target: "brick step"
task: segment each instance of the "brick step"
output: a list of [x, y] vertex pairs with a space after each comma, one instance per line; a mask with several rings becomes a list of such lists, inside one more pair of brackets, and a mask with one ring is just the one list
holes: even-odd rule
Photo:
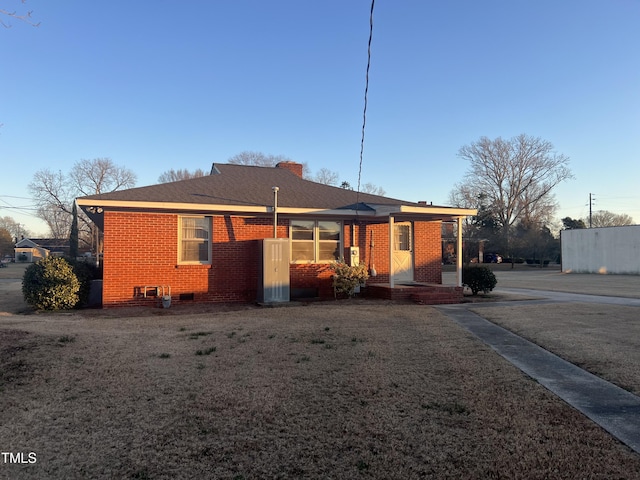
[[370, 285], [367, 294], [373, 297], [382, 298], [398, 301], [415, 301], [422, 304], [441, 304], [462, 303], [463, 299], [463, 289], [455, 286], [429, 285], [404, 286], [402, 285], [396, 286], [392, 289], [383, 285]]
[[420, 289], [420, 292], [413, 292], [409, 298], [415, 302], [425, 305], [437, 305], [453, 303], [461, 303], [464, 298], [462, 289], [457, 287], [437, 287], [427, 290]]
[[414, 292], [410, 297], [410, 299], [418, 303], [426, 305], [451, 304], [462, 303], [463, 299], [463, 295], [462, 292], [440, 292], [436, 291], [428, 292]]

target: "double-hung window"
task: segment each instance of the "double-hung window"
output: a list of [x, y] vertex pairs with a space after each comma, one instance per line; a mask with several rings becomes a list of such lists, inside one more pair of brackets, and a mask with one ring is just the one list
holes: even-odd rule
[[211, 264], [211, 249], [212, 227], [211, 217], [201, 216], [181, 216], [179, 219], [179, 263], [196, 264]]
[[342, 223], [335, 221], [291, 220], [290, 225], [291, 253], [291, 261], [295, 263], [329, 263], [338, 260], [342, 255]]

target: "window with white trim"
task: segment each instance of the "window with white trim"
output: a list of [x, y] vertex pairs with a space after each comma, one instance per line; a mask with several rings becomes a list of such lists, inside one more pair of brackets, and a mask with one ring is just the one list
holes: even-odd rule
[[201, 216], [179, 216], [179, 263], [188, 264], [211, 264], [211, 249], [212, 227], [211, 217]]
[[342, 257], [342, 223], [337, 221], [328, 221], [304, 220], [292, 219], [290, 223], [291, 259], [292, 263], [329, 263], [337, 260]]

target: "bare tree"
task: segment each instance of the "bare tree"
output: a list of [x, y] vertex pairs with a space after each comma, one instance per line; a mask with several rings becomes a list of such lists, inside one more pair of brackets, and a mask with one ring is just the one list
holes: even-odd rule
[[[135, 173], [127, 168], [118, 166], [109, 158], [96, 158], [91, 160], [83, 159], [75, 163], [68, 177], [75, 196], [101, 194], [134, 187], [137, 179]], [[80, 235], [78, 236], [91, 246], [93, 252], [97, 254], [101, 251], [97, 226], [83, 214], [78, 216]], [[72, 210], [71, 215], [67, 217], [69, 237], [74, 216]]]
[[535, 224], [547, 226], [551, 224], [558, 209], [558, 205], [554, 195], [552, 193], [542, 194], [541, 190], [545, 187], [538, 185], [533, 185], [522, 194], [522, 202], [523, 206], [518, 223], [522, 223], [528, 225], [533, 225]]
[[[227, 161], [231, 164], [254, 166], [275, 167], [280, 162], [289, 162], [294, 161], [287, 157], [282, 155], [268, 155], [260, 152], [248, 151], [244, 151], [229, 158]], [[311, 172], [307, 162], [302, 162], [303, 170], [303, 178], [308, 178], [311, 176]]]
[[524, 232], [539, 231], [550, 224], [558, 205], [551, 191], [559, 182], [572, 177], [567, 167], [568, 159], [555, 153], [551, 144], [538, 138], [521, 135], [507, 141], [500, 138], [493, 140], [483, 137], [478, 141], [460, 149], [459, 156], [470, 161], [471, 165], [463, 182], [457, 184], [450, 194], [450, 203], [457, 206], [478, 209], [478, 216], [466, 220], [464, 227], [467, 238], [477, 237], [489, 241], [493, 248], [502, 249], [513, 257], [515, 244], [511, 245], [510, 239], [514, 234], [522, 241]]
[[369, 182], [365, 183], [361, 186], [361, 192], [375, 195], [384, 196], [386, 192], [383, 188], [375, 185]]
[[458, 155], [463, 159], [469, 161], [470, 166], [462, 183], [453, 187], [461, 195], [452, 195], [464, 198], [479, 198], [483, 195], [497, 222], [504, 236], [507, 249], [510, 228], [520, 221], [539, 224], [544, 224], [551, 216], [557, 205], [552, 194], [553, 188], [563, 181], [573, 177], [568, 167], [569, 160], [566, 156], [556, 153], [552, 144], [542, 139], [522, 134], [507, 141], [499, 137], [494, 140], [484, 137], [460, 149]]
[[10, 232], [6, 229], [0, 227], [0, 256], [7, 255], [13, 253], [14, 249], [14, 240]]
[[[481, 242], [495, 244], [498, 233], [494, 214], [484, 194], [479, 194], [473, 189], [468, 186], [460, 185], [459, 189], [451, 191], [449, 195], [449, 204], [459, 208], [477, 209], [477, 215], [463, 218], [463, 236], [470, 242], [479, 246]], [[477, 252], [475, 247], [467, 249], [464, 253], [466, 262], [471, 259], [471, 249]]]
[[[79, 196], [106, 193], [135, 186], [136, 178], [135, 174], [126, 168], [117, 166], [109, 158], [98, 158], [93, 160], [81, 160], [75, 164], [70, 172], [65, 175], [61, 171], [53, 172], [47, 169], [37, 171], [28, 187], [38, 208], [38, 216], [46, 223], [50, 230], [50, 234], [55, 238], [69, 238], [71, 226], [73, 218], [72, 211], [75, 198]], [[79, 226], [81, 234], [81, 239], [89, 239], [93, 241], [95, 234], [94, 226], [84, 214], [79, 214]]]
[[171, 169], [162, 173], [158, 179], [158, 183], [167, 183], [201, 177], [208, 175], [204, 170], [198, 169], [191, 171], [185, 169], [181, 169], [175, 170]]
[[[260, 152], [248, 151], [244, 151], [228, 159], [228, 163], [232, 164], [243, 165], [269, 167], [274, 167], [280, 162], [289, 162], [294, 161], [289, 158], [282, 155], [267, 155]], [[353, 189], [347, 181], [340, 182], [338, 173], [323, 167], [313, 176], [307, 162], [303, 162], [303, 178], [310, 179], [318, 183], [335, 186], [341, 186], [342, 188]], [[361, 186], [361, 192], [368, 193], [381, 196], [385, 194], [385, 190], [371, 183], [367, 183]]]
[[[633, 218], [626, 214], [616, 214], [612, 212], [604, 210], [600, 210], [595, 212], [591, 215], [591, 227], [601, 227], [622, 226], [633, 225], [634, 223]], [[586, 223], [588, 221], [582, 220]]]
[[47, 207], [39, 207], [37, 210], [37, 214], [46, 224], [49, 230], [49, 233], [52, 238], [60, 239], [67, 238], [70, 234], [71, 218], [69, 213], [53, 206]]
[[456, 185], [454, 189], [449, 192], [448, 203], [454, 207], [463, 208], [477, 208], [478, 202], [478, 194], [473, 186], [462, 183]]
[[314, 178], [315, 182], [327, 185], [338, 185], [339, 179], [339, 174], [330, 170], [326, 168], [321, 168], [317, 173]]
[[29, 237], [29, 232], [19, 223], [10, 216], [0, 217], [0, 229], [4, 229], [8, 231], [12, 237], [14, 239], [19, 241], [23, 236]]
[[83, 195], [89, 195], [107, 193], [135, 186], [137, 179], [135, 173], [124, 167], [119, 167], [109, 158], [98, 158], [90, 160], [83, 159], [75, 163], [69, 175], [71, 182], [71, 186], [76, 196]]
[[267, 155], [261, 152], [248, 151], [244, 151], [228, 159], [228, 163], [242, 165], [262, 166], [267, 167], [273, 167], [278, 163], [282, 161], [292, 161], [292, 160], [282, 155]]
[[28, 187], [31, 194], [37, 207], [37, 214], [47, 225], [53, 238], [66, 238], [69, 234], [69, 230], [71, 223], [71, 211], [74, 195], [69, 180], [61, 171], [53, 172], [47, 169], [43, 169], [36, 172], [31, 183]]
[[[12, 11], [0, 8], [0, 15], [1, 15], [21, 21], [35, 27], [39, 26], [41, 22], [35, 23], [32, 19], [32, 11], [28, 11], [23, 13], [19, 13], [15, 10]], [[6, 28], [10, 28], [12, 25], [1, 20], [0, 21], [0, 25]], [[21, 0], [22, 5], [26, 3], [26, 0]]]

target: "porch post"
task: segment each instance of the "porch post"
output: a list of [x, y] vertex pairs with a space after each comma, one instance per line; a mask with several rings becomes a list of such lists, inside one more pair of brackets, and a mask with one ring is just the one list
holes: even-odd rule
[[394, 219], [392, 215], [389, 215], [389, 223], [388, 221], [389, 229], [389, 280], [390, 288], [393, 289], [394, 287], [394, 264], [393, 260], [394, 238]]
[[462, 254], [463, 245], [462, 238], [462, 230], [463, 220], [462, 216], [457, 218], [456, 253], [457, 251], [456, 260], [457, 286], [462, 288], [462, 267], [463, 263]]

